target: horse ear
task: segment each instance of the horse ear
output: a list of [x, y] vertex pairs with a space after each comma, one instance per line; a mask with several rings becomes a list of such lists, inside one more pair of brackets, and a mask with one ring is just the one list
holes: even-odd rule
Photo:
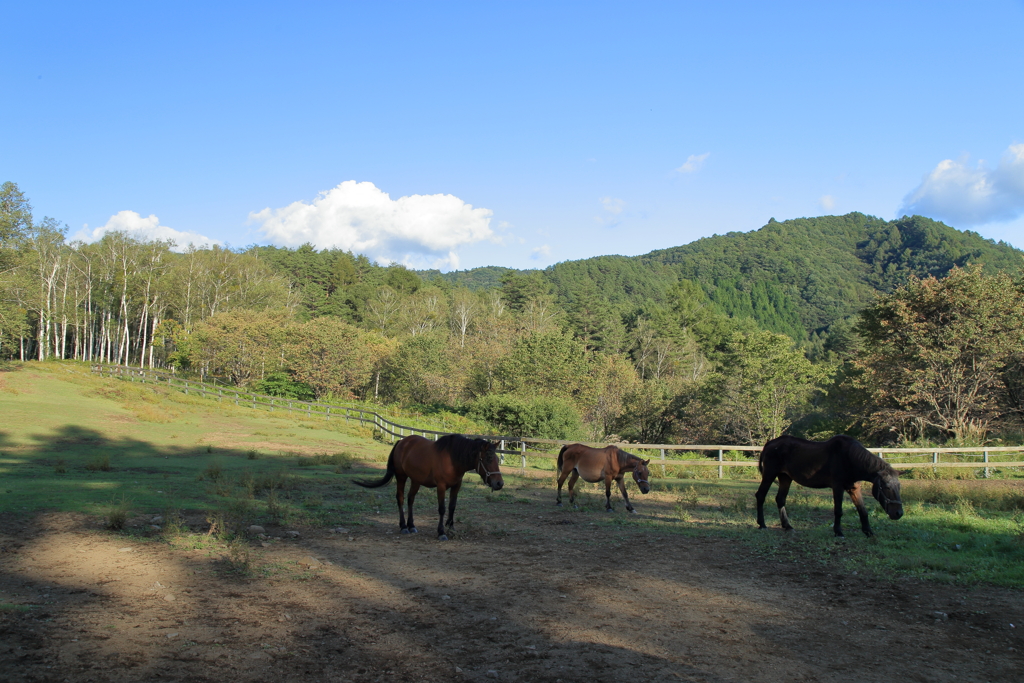
[[643, 463], [645, 466], [649, 465], [650, 461], [650, 459], [646, 459], [648, 460], [644, 460]]

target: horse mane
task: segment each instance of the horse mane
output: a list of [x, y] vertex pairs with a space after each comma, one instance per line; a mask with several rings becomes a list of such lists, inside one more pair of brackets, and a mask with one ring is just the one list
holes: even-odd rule
[[482, 439], [471, 439], [458, 434], [451, 434], [442, 437], [435, 442], [435, 449], [448, 452], [454, 464], [467, 470], [472, 469], [476, 466], [480, 443], [489, 443]]
[[627, 466], [632, 460], [642, 461], [642, 459], [635, 455], [625, 451], [622, 449], [616, 446], [619, 467]]
[[849, 437], [844, 437], [844, 440], [848, 439], [846, 451], [847, 456], [851, 464], [870, 473], [876, 473], [894, 470], [889, 463], [866, 449], [857, 441]]

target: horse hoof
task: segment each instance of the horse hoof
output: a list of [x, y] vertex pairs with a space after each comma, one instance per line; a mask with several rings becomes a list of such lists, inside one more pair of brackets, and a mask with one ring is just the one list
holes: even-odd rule
[[410, 530], [406, 528], [402, 528], [400, 532], [402, 534], [409, 534], [410, 532]]
[[442, 534], [438, 538], [439, 541], [447, 541], [449, 540], [447, 536]]
[[407, 532], [413, 534], [418, 533], [418, 530], [414, 527], [410, 527]]
[[560, 502], [556, 502], [556, 506], [561, 507], [562, 505], [562, 503]]
[[614, 508], [606, 508], [606, 512], [614, 512]]
[[634, 509], [629, 509], [629, 512], [632, 514], [637, 514], [637, 511]]

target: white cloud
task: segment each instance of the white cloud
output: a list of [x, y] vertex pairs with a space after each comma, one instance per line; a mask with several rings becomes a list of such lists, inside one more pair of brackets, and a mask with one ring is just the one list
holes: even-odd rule
[[538, 260], [542, 258], [550, 257], [551, 250], [549, 245], [546, 244], [539, 247], [535, 248], [531, 251], [530, 258], [534, 260]]
[[819, 203], [824, 210], [830, 211], [834, 208], [835, 204], [835, 200], [833, 196], [829, 195], [824, 195], [819, 199]]
[[705, 160], [710, 157], [710, 152], [699, 155], [690, 155], [685, 163], [674, 170], [680, 173], [693, 173], [700, 170]]
[[995, 169], [989, 169], [983, 160], [973, 167], [969, 166], [967, 158], [943, 160], [926, 176], [918, 187], [906, 196], [897, 215], [920, 214], [943, 220], [958, 226], [969, 226], [1014, 219], [1024, 213], [1024, 144], [1015, 144], [1008, 148]]
[[602, 208], [613, 215], [617, 215], [621, 213], [625, 206], [625, 202], [621, 199], [609, 197], [604, 197], [599, 200], [602, 205]]
[[474, 208], [454, 195], [411, 195], [394, 200], [372, 183], [350, 180], [320, 194], [310, 203], [298, 201], [279, 209], [268, 208], [249, 214], [250, 221], [259, 223], [262, 234], [274, 244], [293, 247], [309, 242], [319, 248], [338, 248], [364, 254], [380, 262], [400, 262], [413, 267], [458, 267], [458, 257], [455, 250], [460, 246], [496, 237], [489, 226], [493, 211], [483, 208]]
[[145, 218], [135, 211], [124, 210], [110, 217], [105, 225], [90, 230], [86, 224], [72, 238], [90, 243], [100, 240], [107, 232], [120, 231], [125, 232], [134, 238], [142, 240], [170, 240], [174, 242], [173, 251], [182, 252], [191, 244], [200, 247], [208, 247], [222, 242], [194, 232], [180, 231], [160, 224], [159, 219], [152, 214]]

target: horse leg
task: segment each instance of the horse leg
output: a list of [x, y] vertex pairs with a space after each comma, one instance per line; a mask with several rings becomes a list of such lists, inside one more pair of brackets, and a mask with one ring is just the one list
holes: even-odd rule
[[767, 529], [764, 518], [764, 502], [774, 480], [776, 475], [765, 470], [760, 486], [755, 494], [757, 511], [757, 522], [759, 529]]
[[611, 483], [613, 478], [609, 475], [606, 475], [605, 479], [606, 489], [606, 512], [613, 512], [614, 510], [610, 503]]
[[448, 508], [448, 518], [446, 524], [446, 526], [449, 532], [454, 532], [454, 518], [457, 498], [461, 485], [461, 481], [452, 486], [450, 490]]
[[409, 491], [408, 498], [408, 533], [418, 533], [413, 520], [413, 512], [414, 500], [420, 486], [417, 482], [412, 481]]
[[575, 492], [574, 487], [577, 480], [579, 476], [578, 472], [574, 469], [569, 479], [568, 485], [569, 493], [569, 500], [570, 504], [574, 504]]
[[[404, 514], [404, 492], [406, 480], [404, 476], [396, 474], [396, 499], [398, 507], [399, 517], [400, 533], [404, 534], [409, 533]], [[409, 522], [411, 523], [411, 513]]]
[[837, 537], [843, 537], [844, 535], [842, 531], [841, 524], [843, 496], [844, 493], [842, 488], [838, 486], [833, 488], [834, 508], [834, 535]]
[[631, 513], [635, 513], [636, 512], [629, 500], [626, 486], [622, 475], [615, 480], [622, 495], [625, 502], [626, 509]]
[[439, 521], [437, 529], [438, 536], [438, 540], [447, 542], [448, 538], [445, 532], [443, 522], [444, 522], [445, 508], [445, 497], [446, 489], [444, 484], [439, 482], [437, 488]]
[[864, 504], [862, 494], [861, 488], [859, 483], [855, 483], [852, 488], [848, 489], [847, 492], [850, 496], [857, 510], [860, 520], [862, 530], [866, 536], [871, 537], [873, 533], [870, 526], [868, 513]]
[[776, 502], [779, 510], [780, 519], [783, 529], [792, 530], [793, 528], [789, 521], [788, 514], [785, 508], [786, 501], [792, 480], [787, 474], [779, 473], [778, 478], [779, 485], [776, 498]]
[[[564, 471], [560, 472], [558, 477], [557, 484], [557, 488], [556, 505], [561, 507], [562, 503], [561, 498], [562, 487], [564, 482], [569, 474], [570, 471]], [[570, 493], [571, 491], [572, 485], [570, 482]]]

